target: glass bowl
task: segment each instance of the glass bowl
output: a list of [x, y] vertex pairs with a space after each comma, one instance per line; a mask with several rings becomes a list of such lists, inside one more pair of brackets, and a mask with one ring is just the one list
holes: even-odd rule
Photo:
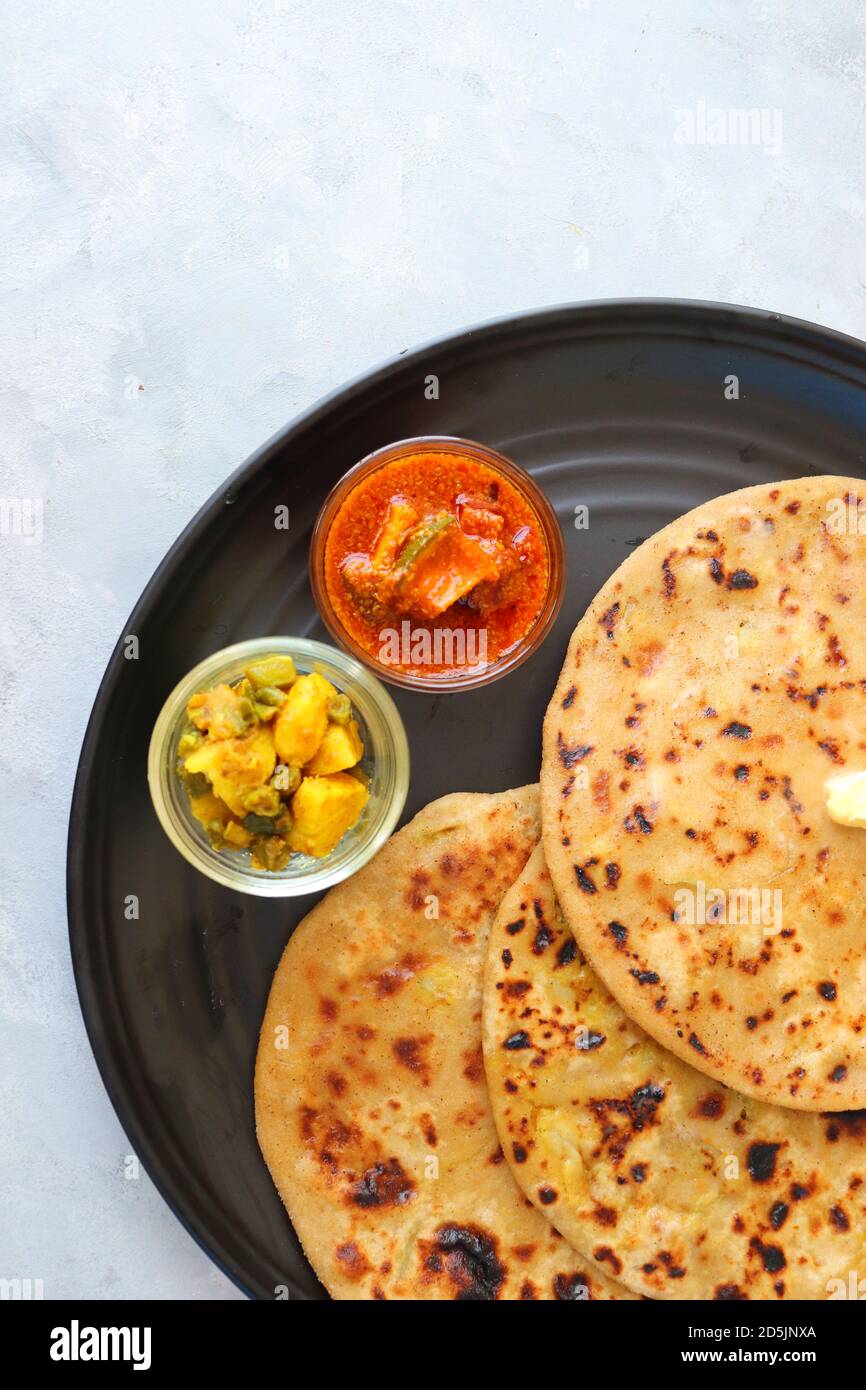
[[[549, 633], [561, 608], [566, 576], [565, 552], [561, 528], [549, 499], [524, 469], [489, 447], [473, 441], [447, 436], [420, 436], [399, 441], [371, 453], [349, 470], [330, 492], [320, 512], [313, 531], [310, 553], [310, 578], [315, 600], [323, 621], [333, 639], [386, 682], [410, 689], [440, 692], [457, 692], [489, 684], [517, 668], [536, 651]], [[547, 551], [549, 581], [544, 601], [529, 631], [497, 660], [442, 672], [404, 671], [377, 659], [346, 630], [330, 599], [325, 578], [325, 557], [328, 534], [334, 518], [356, 485], [374, 471], [395, 460], [417, 453], [456, 454], [471, 457], [502, 476], [522, 494], [534, 513]]]
[[[156, 721], [148, 752], [148, 781], [157, 818], [177, 850], [196, 868], [225, 887], [259, 896], [286, 897], [321, 891], [353, 874], [374, 855], [393, 831], [405, 804], [409, 778], [409, 752], [404, 727], [394, 703], [379, 681], [352, 657], [323, 643], [301, 638], [265, 637], [235, 644], [211, 655], [191, 670], [169, 695]], [[284, 869], [274, 872], [252, 868], [248, 850], [212, 848], [202, 825], [193, 817], [186, 791], [176, 771], [178, 741], [187, 726], [186, 705], [192, 694], [241, 675], [245, 666], [270, 653], [291, 655], [300, 674], [317, 670], [350, 698], [358, 721], [365, 751], [361, 764], [368, 777], [369, 799], [357, 823], [348, 830], [333, 851], [322, 860], [294, 853]]]

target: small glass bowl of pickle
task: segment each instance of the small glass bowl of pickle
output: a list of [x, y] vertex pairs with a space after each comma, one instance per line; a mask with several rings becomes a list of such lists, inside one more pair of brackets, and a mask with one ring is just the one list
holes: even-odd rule
[[170, 839], [191, 864], [223, 885], [262, 896], [288, 896], [321, 890], [352, 874], [375, 853], [395, 827], [403, 808], [408, 787], [409, 755], [404, 729], [395, 705], [379, 681], [355, 659], [329, 646], [304, 638], [266, 637], [228, 647], [198, 664], [170, 694], [156, 722], [149, 751], [148, 778], [156, 814]]

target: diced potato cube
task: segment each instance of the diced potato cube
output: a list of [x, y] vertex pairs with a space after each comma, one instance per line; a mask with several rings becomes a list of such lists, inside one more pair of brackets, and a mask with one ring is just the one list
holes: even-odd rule
[[217, 796], [226, 803], [233, 815], [242, 818], [245, 813], [244, 798], [248, 792], [270, 779], [276, 765], [276, 752], [270, 725], [261, 725], [243, 738], [226, 739], [204, 744], [187, 757], [184, 765], [187, 772], [202, 772], [208, 777]]
[[332, 684], [318, 673], [314, 672], [298, 678], [291, 688], [273, 724], [276, 749], [282, 762], [303, 766], [315, 755], [324, 736], [328, 723], [327, 711], [329, 702], [337, 693]]
[[209, 690], [193, 695], [188, 702], [187, 709], [188, 717], [199, 731], [207, 732], [212, 739], [222, 740], [243, 735], [254, 720], [253, 704], [243, 692], [223, 683]]
[[351, 720], [345, 725], [329, 723], [317, 752], [305, 768], [305, 774], [319, 776], [326, 775], [353, 767], [363, 755], [363, 745], [356, 720]]
[[[186, 774], [204, 774], [212, 783], [214, 770], [219, 767], [225, 748], [219, 743], [206, 742], [189, 754], [183, 762], [183, 767]], [[223, 741], [226, 745], [229, 741]]]
[[205, 827], [219, 822], [223, 827], [229, 819], [231, 814], [227, 805], [210, 791], [202, 795], [190, 797], [190, 808], [194, 817]]
[[245, 668], [244, 674], [256, 689], [271, 687], [287, 687], [293, 685], [297, 678], [296, 668], [292, 657], [288, 655], [274, 654], [265, 657]]
[[252, 839], [252, 834], [236, 821], [230, 820], [226, 825], [223, 832], [223, 836], [226, 842], [236, 847], [243, 848], [248, 847]]
[[368, 793], [363, 784], [346, 772], [338, 772], [325, 776], [304, 778], [291, 803], [294, 823], [288, 837], [291, 850], [320, 858], [330, 853], [345, 833], [358, 819], [368, 798]]

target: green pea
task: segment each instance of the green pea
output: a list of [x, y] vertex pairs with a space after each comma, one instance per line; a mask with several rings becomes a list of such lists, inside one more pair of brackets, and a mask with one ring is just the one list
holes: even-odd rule
[[265, 817], [274, 817], [279, 813], [281, 805], [279, 794], [275, 788], [269, 785], [265, 785], [255, 788], [246, 794], [243, 799], [243, 806], [246, 811]]
[[272, 687], [265, 686], [256, 690], [255, 695], [255, 699], [259, 703], [271, 706], [279, 706], [286, 700], [287, 696], [286, 692], [276, 687]]
[[344, 692], [332, 698], [329, 702], [327, 710], [328, 716], [332, 722], [343, 725], [348, 723], [352, 715], [352, 709], [350, 699]]
[[189, 773], [184, 770], [182, 773], [183, 781], [188, 793], [192, 797], [199, 797], [204, 795], [211, 790], [211, 785], [207, 777], [202, 773]]
[[284, 840], [276, 836], [269, 837], [258, 837], [254, 839], [250, 847], [254, 860], [263, 868], [270, 871], [279, 871], [287, 865], [290, 855], [290, 849]]
[[298, 677], [293, 659], [287, 655], [274, 654], [265, 657], [247, 667], [245, 674], [254, 687], [287, 687], [292, 685]]

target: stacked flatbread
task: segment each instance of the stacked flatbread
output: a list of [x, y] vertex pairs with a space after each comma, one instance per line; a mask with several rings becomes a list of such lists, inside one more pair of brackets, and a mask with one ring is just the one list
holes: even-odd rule
[[492, 934], [485, 1006], [485, 1054], [494, 1110], [503, 1147], [524, 1190], [570, 1242], [632, 1288], [657, 1298], [824, 1298], [834, 1296], [866, 1260], [866, 1018], [866, 834], [829, 818], [825, 782], [834, 773], [866, 770], [866, 534], [849, 520], [866, 512], [866, 483], [849, 479], [813, 478], [743, 490], [704, 505], [659, 533], [632, 555], [604, 587], [575, 630], [545, 723], [541, 786], [543, 846], [503, 905]]
[[492, 932], [485, 996], [484, 1048], [491, 1099], [503, 1149], [521, 1188], [578, 1251], [636, 1291], [662, 1299], [822, 1299], [849, 1285], [849, 1272], [866, 1266], [866, 1113], [821, 1114], [768, 1105], [727, 1088], [666, 1050], [626, 1015], [588, 963], [563, 920], [540, 847], [502, 904]]
[[866, 537], [850, 519], [866, 512], [866, 482], [817, 477], [745, 490], [703, 505], [643, 544], [607, 583], [575, 630], [545, 723], [539, 828], [537, 790], [446, 797], [426, 808], [359, 874], [330, 892], [297, 929], [280, 961], [262, 1030], [255, 1080], [257, 1128], [263, 1153], [313, 1267], [336, 1298], [461, 1299], [815, 1299], [846, 1296], [851, 1273], [866, 1266], [866, 832], [829, 819], [825, 781], [835, 772], [866, 771]]
[[631, 1296], [608, 1279], [603, 1268], [578, 1256], [520, 1192], [499, 1147], [488, 1098], [481, 1048], [482, 979], [490, 926], [501, 897], [523, 868], [539, 834], [537, 787], [496, 795], [454, 794], [431, 804], [394, 836], [372, 863], [331, 891], [295, 930], [277, 970], [262, 1029], [255, 1078], [256, 1119], [261, 1148], [308, 1258], [332, 1296], [347, 1299], [518, 1299], [579, 1300]]

